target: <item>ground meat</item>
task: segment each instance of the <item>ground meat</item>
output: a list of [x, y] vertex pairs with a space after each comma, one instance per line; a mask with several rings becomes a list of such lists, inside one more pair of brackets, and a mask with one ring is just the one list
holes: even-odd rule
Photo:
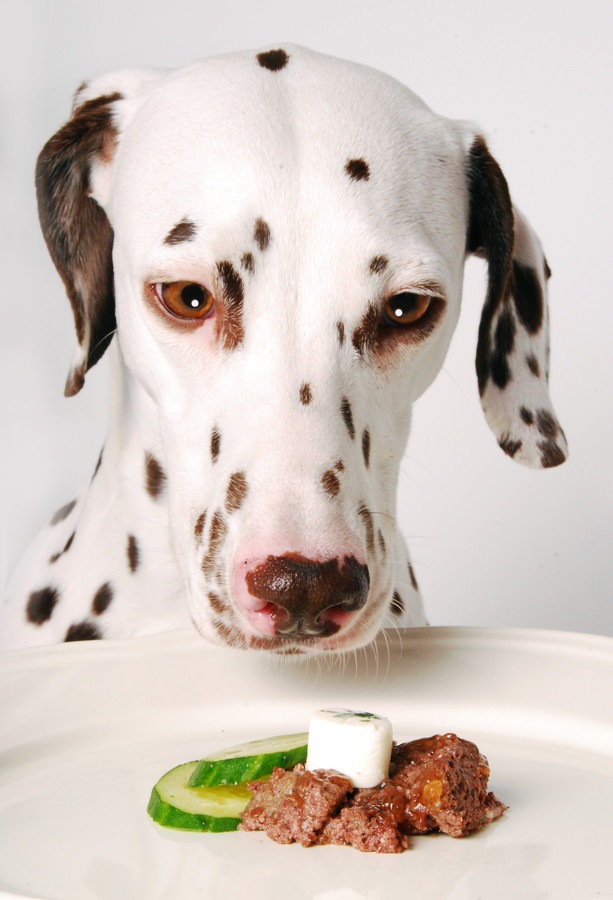
[[448, 733], [393, 746], [389, 780], [377, 788], [354, 789], [349, 779], [332, 770], [306, 771], [301, 764], [289, 772], [276, 768], [269, 781], [248, 785], [253, 797], [245, 811], [241, 828], [245, 830], [262, 830], [275, 841], [285, 843], [350, 845], [362, 851], [396, 853], [408, 848], [408, 835], [438, 830], [454, 837], [460, 837], [480, 828], [502, 814], [506, 808], [487, 788], [489, 769], [487, 761], [475, 745]]

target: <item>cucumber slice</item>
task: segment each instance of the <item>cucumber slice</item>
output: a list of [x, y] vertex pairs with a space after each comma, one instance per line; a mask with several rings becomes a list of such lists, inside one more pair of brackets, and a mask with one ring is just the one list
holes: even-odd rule
[[221, 785], [237, 785], [243, 782], [257, 780], [270, 775], [275, 767], [287, 769], [306, 761], [308, 734], [304, 732], [299, 734], [286, 735], [249, 742], [203, 758], [198, 764], [188, 783], [193, 788], [206, 786], [211, 787]]
[[171, 828], [202, 832], [224, 832], [237, 830], [243, 812], [252, 796], [244, 784], [215, 787], [191, 788], [188, 783], [198, 764], [198, 760], [177, 766], [162, 776], [153, 789], [147, 810], [152, 819], [159, 824]]

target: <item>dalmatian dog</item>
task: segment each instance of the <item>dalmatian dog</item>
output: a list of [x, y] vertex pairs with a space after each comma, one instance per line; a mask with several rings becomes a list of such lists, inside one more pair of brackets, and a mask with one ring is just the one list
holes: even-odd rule
[[98, 78], [77, 90], [71, 118], [47, 143], [38, 160], [36, 179], [42, 230], [73, 309], [78, 345], [65, 389], [68, 397], [82, 389], [86, 373], [106, 352], [110, 358], [112, 397], [108, 438], [86, 488], [53, 516], [16, 573], [0, 622], [3, 647], [133, 636], [190, 626], [215, 643], [289, 654], [353, 650], [370, 642], [382, 627], [426, 624], [415, 577], [396, 524], [397, 481], [415, 402], [441, 369], [459, 315], [464, 262], [469, 253], [486, 259], [489, 276], [475, 359], [484, 414], [503, 452], [522, 464], [543, 469], [562, 463], [568, 450], [548, 393], [548, 268], [537, 236], [512, 203], [504, 176], [475, 126], [439, 117], [406, 87], [374, 70], [291, 45], [215, 57], [174, 70], [126, 70]]

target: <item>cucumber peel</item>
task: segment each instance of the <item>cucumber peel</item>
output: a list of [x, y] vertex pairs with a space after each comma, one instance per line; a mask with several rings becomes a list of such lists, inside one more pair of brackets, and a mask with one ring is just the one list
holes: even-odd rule
[[189, 788], [195, 788], [240, 785], [241, 783], [258, 780], [270, 775], [275, 767], [287, 769], [306, 761], [308, 734], [304, 733], [285, 735], [250, 742], [207, 756], [198, 762], [189, 780]]
[[241, 820], [242, 813], [251, 799], [251, 795], [245, 784], [228, 785], [212, 788], [191, 788], [188, 783], [198, 764], [198, 760], [177, 766], [162, 776], [153, 789], [147, 810], [151, 818], [157, 823], [166, 827], [184, 830], [203, 832], [221, 832], [236, 831]]

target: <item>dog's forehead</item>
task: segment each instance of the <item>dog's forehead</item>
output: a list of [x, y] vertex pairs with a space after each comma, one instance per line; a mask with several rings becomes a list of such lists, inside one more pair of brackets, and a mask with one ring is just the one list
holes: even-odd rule
[[368, 230], [396, 236], [412, 232], [440, 244], [442, 256], [455, 249], [466, 221], [465, 150], [461, 126], [434, 114], [419, 98], [395, 80], [369, 68], [291, 47], [284, 66], [275, 71], [260, 63], [256, 54], [239, 54], [205, 60], [165, 75], [120, 124], [122, 135], [113, 186], [111, 216], [118, 233], [151, 245], [183, 218], [203, 224], [211, 234], [228, 235], [242, 221], [247, 229], [258, 216], [295, 224], [299, 218], [310, 229], [328, 219], [339, 239], [351, 240]]

